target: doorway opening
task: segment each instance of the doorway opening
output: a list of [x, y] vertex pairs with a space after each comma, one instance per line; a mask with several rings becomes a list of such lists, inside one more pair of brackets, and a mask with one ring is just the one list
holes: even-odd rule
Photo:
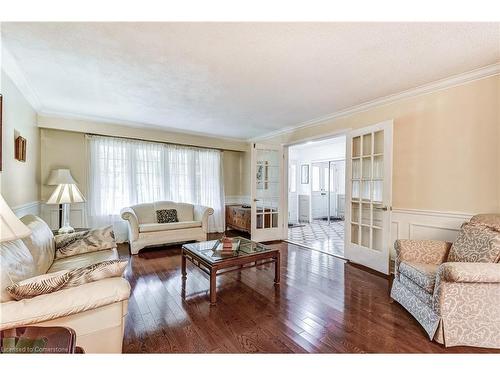
[[288, 241], [340, 257], [344, 258], [344, 235], [346, 168], [346, 138], [343, 134], [330, 138], [288, 146]]

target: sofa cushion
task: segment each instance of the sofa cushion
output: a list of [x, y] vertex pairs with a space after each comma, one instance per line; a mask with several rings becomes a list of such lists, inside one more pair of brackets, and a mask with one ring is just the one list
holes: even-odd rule
[[7, 291], [11, 294], [11, 296], [18, 300], [35, 297], [44, 294], [52, 293], [62, 289], [72, 288], [81, 285], [108, 278], [121, 276], [128, 264], [128, 260], [113, 260], [90, 265], [85, 267], [65, 271], [61, 271], [42, 275], [18, 282], [7, 287]]
[[39, 274], [36, 267], [32, 254], [22, 240], [16, 240], [0, 243], [0, 283], [1, 289], [0, 298], [0, 302], [4, 302], [12, 300], [12, 298], [7, 291], [6, 288], [10, 285], [19, 281], [33, 277]]
[[116, 246], [115, 238], [112, 225], [107, 227], [59, 235], [55, 236], [56, 248], [55, 258], [58, 259], [74, 256], [79, 254], [115, 248]]
[[399, 266], [399, 272], [411, 280], [426, 291], [432, 293], [434, 289], [435, 281], [438, 268], [438, 265], [405, 261], [402, 261]]
[[23, 238], [22, 240], [32, 254], [37, 274], [41, 274], [46, 273], [54, 261], [55, 251], [54, 237], [52, 232], [48, 225], [39, 217], [32, 215], [27, 215], [21, 218], [21, 220], [24, 224], [30, 228], [32, 232], [30, 236]]
[[162, 209], [156, 211], [157, 221], [157, 223], [169, 223], [178, 222], [177, 211], [176, 209]]
[[497, 263], [500, 259], [500, 232], [489, 226], [477, 223], [464, 223], [456, 239], [451, 248], [448, 258], [448, 262], [486, 262]]
[[174, 223], [159, 223], [143, 224], [139, 225], [139, 232], [141, 233], [152, 232], [172, 230], [183, 229], [202, 227], [202, 221], [181, 221]]
[[63, 270], [69, 270], [83, 267], [100, 262], [119, 259], [118, 253], [116, 249], [103, 250], [95, 252], [81, 254], [74, 256], [55, 260], [48, 272], [52, 273], [57, 272]]
[[152, 223], [156, 222], [156, 217], [154, 204], [152, 203], [147, 203], [143, 204], [140, 204], [132, 206], [131, 207], [135, 213], [136, 216], [139, 223], [139, 224], [144, 223]]
[[[179, 203], [168, 201], [160, 201], [154, 203], [155, 210], [170, 209], [177, 209], [177, 217], [180, 222], [185, 221], [194, 221], [194, 207], [192, 204], [184, 203]], [[147, 223], [157, 222], [155, 220]]]
[[500, 214], [480, 214], [473, 216], [470, 220], [471, 225], [472, 224], [482, 224], [487, 226], [498, 231], [500, 231]]

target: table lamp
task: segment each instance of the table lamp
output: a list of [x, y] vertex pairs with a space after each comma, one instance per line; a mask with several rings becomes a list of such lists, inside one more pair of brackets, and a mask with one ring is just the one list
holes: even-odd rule
[[7, 204], [0, 193], [0, 242], [10, 241], [26, 237], [31, 234], [31, 230], [23, 223], [16, 216]]
[[52, 171], [47, 182], [48, 185], [58, 185], [48, 200], [47, 204], [62, 204], [62, 225], [58, 232], [59, 234], [75, 232], [74, 230], [70, 225], [70, 203], [78, 203], [85, 202], [85, 199], [79, 190], [71, 174], [69, 169], [58, 169]]

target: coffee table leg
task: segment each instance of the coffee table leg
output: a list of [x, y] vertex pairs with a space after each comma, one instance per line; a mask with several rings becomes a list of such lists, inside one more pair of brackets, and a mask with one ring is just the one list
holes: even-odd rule
[[181, 261], [182, 278], [185, 279], [186, 279], [187, 275], [186, 270], [186, 259], [184, 251], [182, 251], [181, 260]]
[[274, 282], [275, 284], [279, 284], [280, 282], [280, 255], [278, 252], [278, 254], [275, 258], [275, 275]]
[[211, 305], [215, 305], [216, 303], [216, 270], [211, 270], [210, 275], [210, 296], [209, 294], [210, 299], [210, 303]]

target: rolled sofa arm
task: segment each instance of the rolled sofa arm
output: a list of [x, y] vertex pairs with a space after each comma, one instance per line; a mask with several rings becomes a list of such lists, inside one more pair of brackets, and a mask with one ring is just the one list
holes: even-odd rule
[[445, 282], [474, 283], [500, 283], [500, 263], [483, 263], [461, 262], [446, 262], [441, 265], [438, 270], [438, 280]]
[[127, 208], [123, 208], [120, 212], [121, 218], [128, 221], [129, 231], [129, 237], [130, 235], [129, 241], [134, 241], [138, 239], [139, 235], [139, 224], [138, 219], [133, 209], [129, 207], [125, 207]]
[[194, 220], [197, 221], [201, 221], [202, 223], [202, 228], [205, 233], [208, 233], [209, 228], [208, 227], [208, 220], [209, 216], [214, 214], [214, 209], [206, 206], [198, 205], [194, 205]]
[[0, 303], [0, 330], [12, 328], [20, 326], [33, 324], [94, 309], [103, 306], [128, 299], [130, 295], [130, 285], [127, 280], [121, 277], [113, 277], [70, 288], [61, 290], [51, 293], [42, 295], [29, 299], [25, 299], [18, 301], [11, 301]]

